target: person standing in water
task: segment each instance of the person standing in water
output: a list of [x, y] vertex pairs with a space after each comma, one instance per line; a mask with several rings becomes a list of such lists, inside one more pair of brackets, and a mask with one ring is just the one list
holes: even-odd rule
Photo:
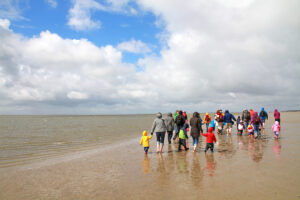
[[274, 110], [274, 115], [275, 121], [278, 121], [280, 125], [280, 111], [279, 113], [277, 109]]
[[227, 133], [227, 137], [230, 133], [231, 135], [232, 123], [233, 125], [233, 120], [236, 121], [235, 117], [230, 113], [229, 112], [227, 109], [225, 112], [224, 119], [225, 124], [226, 122], [226, 128], [225, 128]]
[[262, 122], [262, 128], [264, 128], [265, 120], [268, 119], [268, 113], [263, 109], [265, 108], [262, 108], [259, 114], [260, 117]]
[[173, 113], [169, 112], [165, 120], [166, 127], [168, 136], [168, 140], [169, 144], [171, 144], [171, 140], [173, 135], [174, 126], [175, 122], [172, 116], [172, 114]]
[[210, 117], [208, 112], [206, 112], [206, 114], [204, 118], [204, 124], [206, 124], [206, 132], [208, 132], [209, 125], [211, 121], [211, 117]]
[[251, 119], [251, 117], [250, 112], [246, 109], [245, 109], [242, 114], [242, 119], [244, 123], [244, 129], [247, 131], [249, 123]]
[[159, 111], [156, 116], [158, 117], [154, 120], [151, 131], [151, 135], [153, 135], [154, 131], [156, 133], [157, 143], [157, 152], [163, 153], [162, 152], [164, 144], [165, 133], [167, 129], [166, 128], [165, 122], [163, 118], [162, 120], [162, 115]]
[[198, 146], [200, 133], [203, 133], [201, 122], [200, 116], [198, 112], [194, 112], [193, 115], [194, 116], [190, 119], [191, 133], [190, 133], [193, 139], [193, 145], [194, 149], [193, 152], [196, 152], [197, 146]]
[[256, 138], [260, 138], [261, 136], [260, 129], [259, 131], [259, 126], [262, 125], [262, 121], [261, 121], [260, 117], [259, 117], [257, 112], [254, 112], [253, 116], [251, 120], [250, 124], [253, 125], [254, 129], [254, 135], [256, 132]]
[[179, 110], [178, 115], [176, 118], [175, 123], [177, 128], [175, 133], [176, 133], [174, 137], [173, 138], [174, 141], [178, 136], [180, 129], [182, 129], [185, 123], [185, 119], [183, 115], [183, 113], [184, 112], [180, 111]]

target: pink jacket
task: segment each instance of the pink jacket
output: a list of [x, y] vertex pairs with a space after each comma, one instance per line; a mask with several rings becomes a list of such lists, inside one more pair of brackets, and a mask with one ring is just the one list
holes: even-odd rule
[[280, 132], [280, 126], [278, 121], [276, 121], [274, 125], [273, 123], [272, 130], [275, 132]]

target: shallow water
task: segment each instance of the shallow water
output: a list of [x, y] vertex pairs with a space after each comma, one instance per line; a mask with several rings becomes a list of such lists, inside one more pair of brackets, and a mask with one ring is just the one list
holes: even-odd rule
[[[155, 154], [155, 139], [151, 139], [151, 146], [149, 156], [144, 156], [142, 147], [138, 145], [140, 132], [136, 135], [134, 134], [127, 138], [112, 142], [104, 147], [101, 145], [71, 153], [70, 152], [48, 158], [42, 161], [20, 164], [16, 166], [1, 168], [0, 173], [0, 199], [184, 199], [300, 199], [300, 174], [299, 170], [300, 164], [300, 137], [299, 133], [300, 123], [300, 113], [282, 113], [282, 129], [280, 140], [273, 140], [273, 134], [270, 129], [273, 119], [267, 122], [263, 140], [249, 141], [247, 136], [236, 136], [235, 129], [230, 138], [224, 135], [217, 137], [218, 143], [215, 147], [216, 152], [204, 154], [205, 141], [201, 139], [200, 146], [197, 153], [188, 152], [177, 152], [177, 144], [165, 145], [163, 154]], [[150, 127], [153, 119], [148, 122]]]

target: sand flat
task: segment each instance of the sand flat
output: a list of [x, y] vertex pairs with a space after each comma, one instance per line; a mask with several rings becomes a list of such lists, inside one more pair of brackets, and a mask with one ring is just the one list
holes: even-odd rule
[[202, 138], [198, 153], [186, 152], [177, 152], [177, 145], [165, 145], [163, 154], [155, 154], [155, 137], [151, 142], [150, 152], [148, 156], [144, 156], [142, 147], [138, 145], [139, 138], [120, 144], [112, 144], [110, 148], [90, 150], [62, 156], [44, 161], [11, 168], [0, 169], [0, 199], [97, 199], [300, 199], [300, 133], [300, 112], [282, 112], [282, 137], [278, 140], [274, 140], [272, 132], [270, 128], [273, 122], [273, 117], [267, 122], [263, 140], [249, 141], [247, 136], [237, 137], [235, 130], [230, 138], [224, 135], [217, 137], [216, 153], [205, 155], [203, 151], [205, 143]]

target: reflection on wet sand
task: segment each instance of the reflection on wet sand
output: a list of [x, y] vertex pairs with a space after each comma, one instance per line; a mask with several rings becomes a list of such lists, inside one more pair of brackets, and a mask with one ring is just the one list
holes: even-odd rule
[[281, 141], [277, 139], [275, 139], [273, 143], [273, 151], [277, 157], [279, 157], [281, 152]]
[[150, 161], [147, 154], [144, 156], [144, 159], [142, 163], [142, 166], [144, 174], [148, 174], [150, 166]]
[[177, 152], [178, 144], [165, 145], [163, 154], [155, 153], [156, 147], [155, 140], [150, 141], [150, 152], [146, 157], [140, 146], [130, 143], [119, 148], [119, 146], [91, 155], [50, 165], [33, 168], [28, 167], [18, 171], [0, 171], [0, 199], [67, 199], [175, 199], [247, 199], [297, 199], [299, 195], [300, 177], [300, 153], [299, 148], [300, 138], [298, 133], [300, 123], [286, 124], [282, 133], [284, 137], [274, 141], [273, 134], [270, 128], [271, 123], [267, 123], [262, 139], [249, 140], [246, 133], [238, 137], [235, 130], [229, 135], [216, 135], [217, 139], [214, 152], [204, 153], [205, 138], [201, 138], [197, 152], [187, 151]]
[[209, 155], [207, 154], [205, 155], [206, 161], [206, 168], [204, 168], [208, 171], [208, 175], [211, 176], [215, 175], [214, 174], [215, 169], [216, 167], [216, 163], [214, 159], [214, 155], [213, 154]]

